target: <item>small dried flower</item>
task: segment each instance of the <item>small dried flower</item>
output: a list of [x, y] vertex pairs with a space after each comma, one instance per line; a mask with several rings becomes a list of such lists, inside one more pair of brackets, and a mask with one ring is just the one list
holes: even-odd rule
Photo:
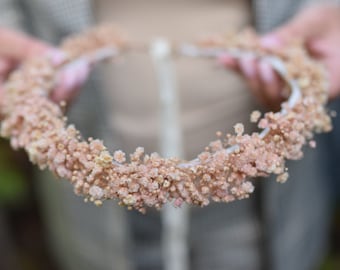
[[289, 176], [288, 172], [285, 172], [285, 173], [278, 175], [276, 181], [277, 179], [277, 182], [281, 183], [285, 183], [287, 180]]
[[113, 155], [114, 160], [120, 163], [124, 163], [126, 160], [125, 153], [123, 151], [119, 150], [114, 152], [114, 157]]
[[253, 123], [259, 122], [257, 121], [259, 120], [261, 116], [261, 112], [257, 110], [256, 110], [252, 112], [250, 117], [250, 121]]
[[240, 123], [237, 123], [234, 127], [235, 133], [238, 135], [236, 136], [241, 136], [244, 132], [244, 125]]

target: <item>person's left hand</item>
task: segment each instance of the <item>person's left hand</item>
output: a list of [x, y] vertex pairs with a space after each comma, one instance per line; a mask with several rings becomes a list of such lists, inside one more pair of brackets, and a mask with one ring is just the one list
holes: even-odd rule
[[[329, 92], [329, 97], [334, 98], [340, 95], [340, 78], [339, 74], [340, 68], [340, 8], [337, 6], [324, 4], [310, 7], [304, 10], [298, 14], [289, 22], [261, 38], [261, 46], [273, 49], [283, 48], [288, 44], [296, 40], [297, 38], [303, 42], [312, 57], [324, 64], [328, 72], [330, 85]], [[226, 54], [218, 60], [227, 67], [237, 70], [246, 78], [251, 90], [255, 96], [262, 104], [271, 109], [278, 109], [280, 104], [283, 100], [282, 93], [283, 84], [275, 72], [268, 64], [249, 57], [245, 57], [240, 60], [236, 60]]]

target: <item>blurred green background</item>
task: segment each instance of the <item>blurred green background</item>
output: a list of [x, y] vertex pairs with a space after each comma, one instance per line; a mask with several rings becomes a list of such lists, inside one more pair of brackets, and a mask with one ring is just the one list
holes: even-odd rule
[[0, 252], [0, 270], [33, 270], [48, 269], [55, 270], [59, 269], [49, 253], [42, 220], [39, 213], [39, 209], [35, 192], [34, 182], [32, 179], [32, 170], [25, 154], [20, 151], [13, 151], [10, 147], [8, 141], [0, 139]]
[[16, 153], [9, 148], [8, 142], [4, 140], [0, 140], [0, 206], [22, 203], [26, 199], [28, 190], [28, 186], [29, 184], [26, 179], [27, 175], [23, 169], [22, 164], [17, 164], [18, 156], [22, 153]]

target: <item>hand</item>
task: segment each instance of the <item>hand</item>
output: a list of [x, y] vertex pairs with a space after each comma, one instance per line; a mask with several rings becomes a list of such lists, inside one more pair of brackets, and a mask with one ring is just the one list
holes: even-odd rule
[[29, 57], [40, 52], [44, 53], [48, 50], [49, 46], [43, 42], [37, 41], [26, 36], [7, 29], [0, 29], [0, 92], [0, 101], [2, 100], [3, 84], [9, 74], [20, 62]]
[[[332, 5], [327, 5], [323, 5], [313, 6], [304, 10], [295, 16], [291, 21], [268, 34], [262, 37], [260, 41], [263, 47], [274, 49], [284, 48], [285, 45], [290, 43], [297, 39], [302, 40], [312, 57], [316, 58], [324, 64], [328, 72], [330, 84], [329, 95], [331, 99], [340, 95], [340, 78], [339, 74], [340, 66], [340, 7]], [[220, 62], [231, 68], [239, 70], [246, 78], [254, 95], [258, 98], [260, 102], [270, 108], [277, 108], [282, 101], [282, 90], [283, 84], [277, 75], [268, 64], [256, 60], [248, 57], [245, 57], [238, 61], [227, 55], [220, 57]]]
[[[26, 35], [22, 33], [6, 29], [0, 29], [0, 103], [2, 99], [3, 85], [10, 72], [14, 70], [21, 62], [31, 57], [45, 55], [51, 58], [52, 62], [57, 65], [61, 63], [65, 58], [64, 53], [56, 48], [42, 41]], [[84, 61], [80, 61], [75, 64], [69, 66], [60, 73], [58, 77], [58, 82], [56, 87], [50, 97], [57, 102], [64, 100], [69, 101], [73, 98], [78, 91], [80, 85], [85, 81], [90, 70], [90, 64]]]

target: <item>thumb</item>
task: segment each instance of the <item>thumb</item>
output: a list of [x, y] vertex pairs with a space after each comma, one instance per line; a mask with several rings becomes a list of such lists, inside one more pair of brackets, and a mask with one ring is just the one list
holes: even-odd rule
[[28, 58], [34, 56], [46, 53], [50, 49], [50, 45], [39, 40], [26, 35], [26, 34], [2, 28], [0, 31], [0, 56], [17, 60], [23, 60]]

